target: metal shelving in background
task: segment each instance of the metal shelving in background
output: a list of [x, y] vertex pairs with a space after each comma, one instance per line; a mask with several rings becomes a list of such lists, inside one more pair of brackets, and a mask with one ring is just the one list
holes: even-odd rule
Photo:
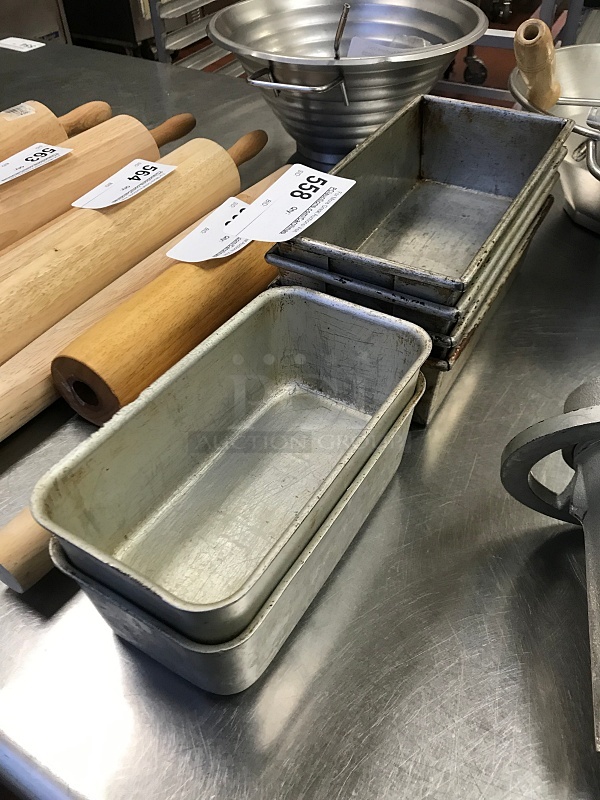
[[[537, 15], [553, 30], [556, 46], [568, 46], [580, 41], [580, 35], [586, 27], [591, 25], [592, 17], [599, 17], [599, 12], [584, 7], [585, 0], [570, 0], [563, 17], [559, 16], [563, 23], [559, 26], [555, 20], [561, 4], [559, 0], [542, 0]], [[513, 104], [514, 100], [508, 89], [483, 85], [479, 82], [472, 83], [468, 81], [444, 80], [437, 84], [434, 91], [453, 96], [458, 95], [489, 102], [502, 101]], [[478, 48], [496, 48], [513, 50], [515, 30], [489, 28], [482, 38], [476, 42], [473, 48], [473, 56]]]
[[244, 72], [242, 67], [229, 52], [211, 43], [207, 36], [207, 27], [210, 20], [217, 11], [237, 1], [223, 2], [223, 0], [147, 0], [149, 12], [153, 27], [157, 58], [160, 61], [169, 63], [173, 62], [188, 68], [216, 72], [239, 78]]

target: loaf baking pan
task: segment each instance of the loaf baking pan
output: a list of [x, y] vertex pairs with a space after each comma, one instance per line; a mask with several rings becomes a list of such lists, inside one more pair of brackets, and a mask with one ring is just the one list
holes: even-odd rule
[[428, 425], [433, 419], [473, 353], [482, 334], [507, 292], [518, 273], [519, 267], [523, 262], [536, 230], [544, 219], [552, 205], [554, 199], [550, 197], [546, 201], [534, 224], [513, 254], [509, 264], [499, 277], [487, 295], [481, 298], [474, 318], [462, 334], [457, 344], [441, 356], [433, 353], [423, 366], [422, 370], [426, 380], [426, 390], [417, 407], [414, 417], [415, 423], [424, 426]]
[[[433, 345], [432, 358], [439, 360], [449, 358], [457, 349], [464, 350], [466, 341], [470, 339], [474, 325], [479, 317], [481, 308], [487, 308], [486, 302], [489, 296], [495, 297], [495, 287], [506, 283], [512, 273], [518, 268], [526, 248], [532, 240], [552, 204], [553, 200], [551, 195], [545, 197], [542, 207], [536, 209], [534, 216], [526, 215], [527, 226], [524, 230], [521, 224], [515, 226], [515, 238], [502, 254], [495, 264], [492, 272], [487, 274], [485, 280], [479, 283], [477, 292], [470, 291], [461, 302], [465, 301], [465, 315], [448, 334], [435, 333], [426, 328], [432, 339]], [[385, 290], [375, 291], [360, 282], [347, 280], [312, 268], [289, 269], [283, 267], [280, 271], [280, 284], [285, 285], [299, 285], [315, 290], [328, 293], [345, 300], [368, 307], [386, 314], [398, 315], [405, 312], [383, 299], [386, 295]], [[556, 181], [557, 176], [553, 176], [551, 180]], [[410, 316], [411, 321], [416, 321]]]
[[388, 433], [317, 532], [304, 549], [246, 629], [236, 639], [220, 644], [199, 644], [184, 637], [99, 582], [78, 569], [70, 562], [57, 539], [52, 539], [51, 554], [56, 566], [77, 582], [112, 628], [116, 634], [173, 671], [205, 690], [219, 694], [234, 694], [247, 688], [263, 674], [316, 596], [371, 512], [400, 465], [414, 408], [424, 389], [424, 379], [420, 375], [416, 392]]
[[569, 121], [449, 99], [426, 96], [413, 101], [335, 167], [332, 173], [358, 181], [354, 188], [301, 236], [275, 246], [274, 254], [351, 279], [443, 305], [455, 306], [489, 264], [541, 183], [557, 172], [566, 152], [564, 145], [573, 124]]
[[488, 263], [458, 302], [456, 307], [447, 306], [400, 293], [299, 262], [280, 255], [273, 249], [267, 256], [267, 260], [279, 269], [283, 285], [301, 285], [331, 294], [410, 321], [423, 327], [432, 337], [433, 343], [446, 348], [454, 346], [458, 330], [463, 331], [475, 314], [478, 303], [485, 295], [509, 262], [513, 253], [535, 222], [559, 176], [558, 171], [552, 170], [536, 188], [511, 228], [505, 232]]
[[412, 324], [302, 288], [276, 288], [263, 293], [207, 339], [44, 477], [31, 498], [34, 518], [59, 538], [73, 565], [123, 595], [192, 640], [212, 643], [230, 640], [244, 629], [371, 455], [413, 395], [419, 369], [431, 350], [428, 334]]

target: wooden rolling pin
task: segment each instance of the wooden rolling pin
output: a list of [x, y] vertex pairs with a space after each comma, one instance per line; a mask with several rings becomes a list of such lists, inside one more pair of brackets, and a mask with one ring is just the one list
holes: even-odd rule
[[546, 111], [555, 105], [560, 96], [561, 88], [556, 78], [555, 71], [555, 49], [551, 31], [545, 23], [538, 19], [531, 19], [522, 23], [515, 34], [514, 48], [517, 64], [528, 89], [528, 99], [534, 106], [542, 111]]
[[[180, 114], [149, 132], [139, 120], [129, 116], [118, 116], [73, 137], [68, 143], [71, 154], [0, 186], [0, 251], [69, 210], [74, 201], [104, 181], [135, 158], [140, 158], [155, 161], [160, 158], [159, 147], [189, 133], [195, 127], [195, 118], [190, 114]], [[0, 272], [0, 281], [8, 276]]]
[[160, 161], [178, 166], [175, 171], [131, 200], [100, 211], [85, 209], [71, 209], [37, 234], [32, 235], [0, 257], [0, 273], [7, 271], [6, 258], [15, 269], [0, 285], [0, 364], [4, 362], [69, 313], [185, 228], [239, 190], [240, 182], [237, 166], [258, 153], [266, 142], [266, 134], [260, 130], [245, 136], [228, 151], [210, 140], [200, 139], [191, 140]]
[[[51, 377], [51, 363], [53, 358], [73, 340], [140, 289], [175, 263], [165, 254], [200, 223], [198, 221], [106, 287], [57, 323], [0, 367], [0, 442], [51, 404], [58, 396]], [[284, 167], [237, 196], [249, 204], [266, 190], [288, 167]]]
[[158, 277], [73, 341], [52, 361], [52, 375], [56, 388], [78, 414], [97, 425], [105, 422], [119, 409], [136, 398], [143, 390], [264, 289], [277, 276], [277, 270], [263, 259], [270, 245], [263, 242], [253, 242], [240, 252], [225, 259], [216, 259], [196, 264], [175, 262]]
[[[124, 275], [51, 329], [0, 369], [0, 438], [3, 431], [7, 408], [5, 392], [7, 382], [6, 367], [12, 369], [15, 380], [8, 398], [13, 411], [13, 424], [23, 412], [23, 403], [30, 412], [33, 405], [40, 404], [35, 414], [57, 397], [50, 378], [50, 351], [56, 354], [58, 343], [66, 344], [72, 335], [88, 326], [101, 316], [111, 303], [119, 310], [118, 299], [130, 296], [135, 300], [139, 293], [134, 294], [136, 283], [146, 280], [149, 286], [153, 276], [170, 269], [174, 262], [165, 255], [167, 251], [196, 227], [196, 223], [173, 240]], [[225, 304], [234, 313], [267, 286], [276, 274], [276, 270], [268, 265], [262, 256], [266, 249], [264, 242], [255, 263], [240, 259], [241, 253], [225, 261], [219, 260], [217, 268], [212, 261], [201, 266], [185, 265], [200, 270], [199, 275], [203, 276], [206, 269], [207, 304], [212, 301], [217, 317], [209, 321], [202, 319], [198, 332], [191, 335], [187, 330], [180, 344], [183, 355], [200, 341], [226, 319]], [[25, 592], [52, 568], [48, 550], [50, 534], [35, 521], [26, 508], [0, 531], [0, 580], [17, 592]], [[252, 202], [276, 180], [288, 167], [284, 167], [237, 196], [246, 202]], [[238, 302], [222, 304], [221, 291], [227, 296], [241, 292]], [[218, 281], [213, 278], [220, 269], [226, 271]], [[21, 419], [19, 425], [31, 418], [32, 414], [25, 419]], [[178, 287], [178, 291], [185, 291], [185, 287]]]
[[35, 101], [27, 101], [19, 106], [0, 112], [0, 160], [3, 160], [21, 150], [39, 142], [50, 144], [59, 144], [69, 137], [80, 133], [109, 119], [112, 114], [110, 106], [102, 101], [95, 101], [82, 105], [62, 117], [58, 117], [44, 105]]
[[16, 592], [22, 593], [39, 581], [53, 567], [49, 554], [49, 533], [35, 521], [28, 508], [22, 511], [5, 526], [0, 532], [0, 581]]
[[198, 264], [177, 262], [65, 348], [52, 362], [52, 377], [59, 392], [76, 412], [89, 421], [98, 424], [105, 422], [122, 407], [133, 400], [155, 380], [268, 286], [278, 272], [263, 259], [270, 245], [260, 242], [253, 242], [240, 252], [226, 259], [217, 259]]

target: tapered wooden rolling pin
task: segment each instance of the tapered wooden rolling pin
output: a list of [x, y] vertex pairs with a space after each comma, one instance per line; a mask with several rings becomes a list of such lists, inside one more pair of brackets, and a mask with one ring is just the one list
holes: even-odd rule
[[29, 101], [0, 113], [0, 160], [3, 160], [21, 150], [39, 142], [50, 144], [59, 144], [69, 137], [91, 128], [109, 119], [112, 114], [110, 106], [102, 101], [95, 101], [82, 105], [62, 117], [58, 117], [44, 105], [35, 101]]
[[65, 316], [189, 225], [240, 189], [240, 180], [237, 166], [260, 151], [266, 142], [266, 134], [259, 130], [245, 136], [227, 152], [213, 141], [202, 139], [191, 140], [163, 159], [162, 163], [177, 165], [176, 170], [129, 201], [98, 211], [87, 209], [71, 209], [37, 234], [32, 235], [0, 257], [0, 274], [6, 270], [6, 258], [15, 269], [0, 285], [0, 364], [4, 362]]
[[[0, 441], [17, 430], [52, 403], [59, 396], [51, 377], [51, 361], [57, 354], [78, 336], [175, 263], [165, 254], [200, 223], [196, 222], [187, 229], [102, 290], [57, 323], [0, 367]], [[237, 196], [249, 204], [266, 190], [288, 167], [284, 167]]]
[[[154, 379], [265, 288], [278, 272], [264, 261], [265, 243], [255, 246], [256, 252], [241, 259], [242, 252], [226, 260], [220, 260], [202, 265], [176, 264], [177, 268], [188, 267], [198, 271], [195, 281], [186, 276], [185, 285], [180, 285], [180, 270], [171, 273], [173, 261], [166, 256], [167, 251], [196, 227], [197, 223], [138, 265], [70, 315], [0, 369], [0, 433], [5, 419], [6, 403], [2, 395], [6, 382], [6, 369], [17, 359], [23, 362], [12, 370], [17, 380], [21, 369], [21, 385], [15, 384], [9, 404], [18, 415], [25, 399], [26, 408], [39, 401], [45, 406], [56, 397], [49, 376], [48, 350], [80, 325], [92, 322], [94, 316], [119, 296], [130, 296], [139, 313], [146, 313], [145, 303], [152, 304], [165, 287], [168, 291], [173, 280], [177, 290], [176, 303], [191, 289], [197, 302], [201, 295], [200, 308], [195, 315], [193, 305], [186, 303], [185, 316], [175, 329], [170, 327], [171, 334], [183, 334], [168, 352], [152, 353], [150, 349], [164, 343], [164, 337], [154, 336], [151, 342], [136, 353], [129, 353], [128, 358], [144, 358], [144, 376], [138, 383], [138, 393]], [[25, 592], [53, 567], [48, 551], [50, 534], [34, 520], [26, 508], [0, 531], [0, 580], [17, 592]], [[288, 168], [282, 168], [238, 196], [246, 202], [252, 202]], [[160, 312], [151, 320], [143, 321], [144, 330], [137, 330], [135, 335], [147, 335], [157, 321], [162, 324]], [[133, 293], [131, 285], [147, 277], [149, 294], [144, 298], [141, 291]], [[164, 287], [158, 284], [159, 278], [150, 282], [152, 272], [172, 275]], [[127, 302], [116, 307], [122, 323], [127, 324]], [[154, 355], [159, 355], [159, 374], [152, 364]], [[194, 325], [193, 332], [186, 328], [187, 324]]]
[[[137, 157], [154, 161], [160, 158], [159, 147], [189, 133], [195, 127], [195, 118], [190, 114], [180, 114], [149, 132], [141, 122], [130, 116], [118, 116], [73, 137], [66, 145], [73, 151], [60, 159], [0, 186], [0, 250], [31, 233], [70, 209], [72, 203]], [[0, 273], [0, 280], [7, 276]]]
[[546, 111], [556, 104], [560, 96], [561, 88], [555, 73], [555, 49], [551, 31], [543, 21], [538, 19], [530, 19], [521, 24], [515, 35], [514, 46], [516, 61], [528, 89], [528, 100], [538, 109]]

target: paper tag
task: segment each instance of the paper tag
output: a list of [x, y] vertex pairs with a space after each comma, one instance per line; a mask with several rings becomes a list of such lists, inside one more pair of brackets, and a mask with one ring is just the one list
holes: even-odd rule
[[16, 119], [25, 116], [34, 115], [36, 112], [34, 107], [26, 103], [22, 103], [0, 112], [0, 117], [8, 119]]
[[99, 210], [128, 200], [155, 184], [175, 170], [175, 166], [152, 162], [141, 159], [135, 159], [104, 182], [87, 193], [71, 204], [75, 207]]
[[45, 46], [45, 43], [16, 37], [8, 37], [0, 40], [0, 48], [8, 49], [20, 52], [26, 52]]
[[318, 219], [354, 185], [355, 181], [337, 176], [333, 176], [302, 165], [294, 165], [258, 198], [251, 205], [246, 212], [233, 222], [227, 233], [234, 238], [242, 234], [244, 238], [257, 241], [274, 242], [286, 241], [298, 235]]
[[354, 36], [351, 40], [347, 56], [351, 58], [370, 57], [388, 57], [397, 55], [410, 49], [419, 49], [428, 46], [430, 43], [426, 40], [417, 36], [398, 35], [391, 43], [385, 43], [370, 39], [358, 36]]
[[56, 145], [49, 145], [42, 143], [37, 143], [0, 162], [0, 185], [4, 184], [8, 182], [54, 161], [72, 152], [71, 149], [60, 147]]
[[167, 252], [167, 256], [179, 261], [196, 263], [214, 258], [219, 258], [231, 255], [244, 248], [251, 240], [239, 236], [231, 237], [228, 229], [250, 206], [237, 198], [229, 198], [202, 221], [194, 230]]

